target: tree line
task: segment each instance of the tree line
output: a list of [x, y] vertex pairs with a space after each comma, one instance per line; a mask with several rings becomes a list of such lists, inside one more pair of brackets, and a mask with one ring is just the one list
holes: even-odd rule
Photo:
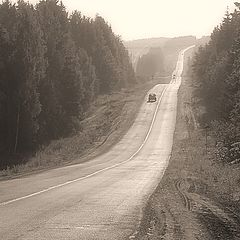
[[136, 83], [133, 69], [127, 52], [120, 37], [115, 35], [106, 21], [98, 15], [93, 19], [84, 16], [78, 11], [69, 14], [63, 4], [57, 0], [42, 0], [34, 6], [22, 0], [13, 5], [9, 0], [5, 0], [0, 5], [0, 133], [0, 153], [11, 154], [31, 151], [51, 140], [65, 136], [79, 130], [79, 122], [84, 118], [84, 114], [98, 94], [107, 94], [125, 88], [130, 87]]
[[203, 47], [200, 47], [194, 59], [193, 66], [193, 71], [196, 83], [199, 85], [196, 94], [200, 99], [202, 104], [206, 110], [202, 120], [203, 124], [209, 124], [211, 125], [217, 140], [217, 153], [220, 160], [227, 162], [240, 162], [240, 77], [240, 4], [235, 2], [236, 8], [232, 13], [227, 12], [221, 24], [215, 28], [211, 35], [211, 39], [209, 43]]

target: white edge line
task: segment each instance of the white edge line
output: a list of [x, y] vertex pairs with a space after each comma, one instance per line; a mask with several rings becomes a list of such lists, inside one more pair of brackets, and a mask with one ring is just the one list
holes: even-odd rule
[[146, 136], [143, 142], [140, 146], [139, 148], [131, 157], [124, 161], [113, 165], [103, 169], [97, 171], [83, 177], [68, 181], [64, 183], [53, 186], [37, 192], [21, 197], [4, 202], [0, 203], [0, 206], [5, 206], [12, 203], [29, 198], [47, 192], [51, 190], [65, 186], [78, 181], [83, 180], [98, 174], [105, 171], [109, 170], [126, 163], [132, 160], [141, 150], [145, 144], [148, 139], [153, 127], [157, 114], [159, 107], [165, 92], [169, 85], [167, 85], [162, 92], [162, 93], [158, 101], [157, 107], [156, 107], [152, 121], [150, 127]]

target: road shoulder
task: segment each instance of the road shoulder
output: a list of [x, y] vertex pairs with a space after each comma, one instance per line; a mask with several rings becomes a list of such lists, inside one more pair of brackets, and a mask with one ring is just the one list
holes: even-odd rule
[[198, 126], [197, 122], [194, 116], [193, 92], [194, 87], [189, 76], [185, 75], [179, 92], [177, 122], [174, 137], [174, 141], [172, 155], [169, 164], [163, 178], [155, 191], [150, 198], [144, 210], [143, 218], [138, 233], [134, 239], [144, 240], [163, 239], [185, 239], [189, 240], [198, 239], [204, 240], [225, 239], [240, 239], [240, 233], [239, 228], [240, 224], [239, 193], [238, 183], [239, 179], [238, 175], [239, 170], [229, 166], [222, 166], [216, 161], [214, 153], [214, 140], [208, 135], [206, 149], [206, 132]]

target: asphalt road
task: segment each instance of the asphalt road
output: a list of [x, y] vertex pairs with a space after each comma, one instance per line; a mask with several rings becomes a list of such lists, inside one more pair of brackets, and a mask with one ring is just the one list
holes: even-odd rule
[[64, 167], [17, 179], [0, 182], [0, 240], [22, 239], [27, 240], [48, 239], [61, 240], [84, 239], [88, 240], [95, 239], [128, 239], [136, 230], [141, 219], [143, 207], [160, 180], [168, 164], [171, 152], [176, 119], [177, 99], [177, 94], [181, 81], [183, 65], [184, 50], [179, 55], [175, 73], [177, 77], [168, 84], [157, 85], [150, 91], [157, 94], [158, 102], [152, 103], [147, 103], [147, 96], [133, 125], [121, 141], [108, 152], [86, 163]]

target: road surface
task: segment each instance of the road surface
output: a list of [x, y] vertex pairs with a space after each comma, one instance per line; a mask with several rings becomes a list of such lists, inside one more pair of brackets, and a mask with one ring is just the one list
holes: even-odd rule
[[159, 102], [151, 103], [144, 102], [134, 123], [130, 129], [118, 144], [113, 147], [110, 151], [86, 163], [64, 167], [17, 179], [0, 182], [0, 239], [4, 240], [13, 239], [35, 240], [56, 239], [61, 240], [84, 239], [88, 240], [95, 239], [122, 239], [133, 238], [132, 234], [137, 228], [142, 216], [142, 210], [149, 196], [157, 186], [168, 164], [171, 152], [176, 119], [177, 99], [177, 94], [181, 81], [184, 54], [185, 50], [180, 52], [175, 72], [177, 78], [172, 80], [170, 84], [158, 84], [149, 92], [156, 92]]

